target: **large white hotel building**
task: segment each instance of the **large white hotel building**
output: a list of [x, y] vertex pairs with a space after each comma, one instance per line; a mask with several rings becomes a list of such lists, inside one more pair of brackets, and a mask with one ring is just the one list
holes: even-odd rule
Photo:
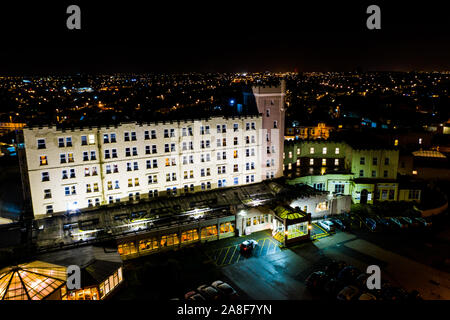
[[241, 114], [234, 117], [217, 116], [190, 120], [121, 123], [117, 125], [63, 129], [55, 126], [37, 127], [25, 127], [23, 131], [26, 160], [26, 170], [29, 182], [34, 218], [44, 218], [54, 213], [76, 211], [95, 206], [127, 201], [136, 202], [144, 198], [162, 196], [174, 196], [187, 193], [260, 182], [265, 179], [277, 178], [283, 175], [284, 117], [284, 80], [281, 87], [254, 87], [252, 93], [255, 98], [258, 112], [252, 115]]

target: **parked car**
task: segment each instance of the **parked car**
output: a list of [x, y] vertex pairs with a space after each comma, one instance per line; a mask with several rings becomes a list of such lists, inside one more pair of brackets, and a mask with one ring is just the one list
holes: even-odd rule
[[370, 293], [363, 293], [359, 298], [358, 300], [377, 300], [376, 296]]
[[318, 291], [322, 290], [328, 278], [324, 271], [316, 271], [312, 273], [306, 278], [305, 283], [308, 289], [312, 291]]
[[184, 298], [187, 300], [201, 301], [205, 301], [206, 300], [202, 295], [195, 291], [190, 291], [184, 295]]
[[407, 292], [404, 290], [400, 288], [393, 286], [389, 283], [384, 283], [386, 284], [382, 284], [382, 287], [381, 292], [383, 300], [389, 300], [402, 301], [406, 300], [407, 296]]
[[420, 226], [429, 228], [430, 227], [432, 226], [432, 222], [428, 222], [423, 218], [419, 217], [415, 217], [414, 220], [416, 220], [418, 222]]
[[236, 299], [237, 297], [238, 296], [236, 291], [228, 284], [220, 280], [218, 280], [214, 282], [210, 285], [213, 287], [217, 290], [222, 293], [223, 296], [227, 299]]
[[197, 288], [197, 291], [208, 300], [219, 300], [221, 296], [219, 291], [213, 287], [208, 285], [202, 285]]
[[388, 219], [384, 218], [379, 218], [377, 222], [378, 222], [378, 225], [382, 226], [384, 230], [388, 230], [393, 228], [395, 227], [392, 222]]
[[337, 279], [341, 281], [346, 285], [352, 285], [356, 283], [357, 276], [361, 274], [361, 271], [359, 270], [355, 267], [350, 265], [343, 268], [339, 273]]
[[419, 301], [423, 300], [423, 299], [420, 294], [417, 290], [412, 290], [414, 291], [409, 292], [406, 297], [407, 300], [410, 301]]
[[340, 291], [341, 291], [344, 286], [343, 285], [340, 281], [335, 278], [331, 278], [325, 283], [324, 287], [324, 291], [326, 295], [330, 297], [335, 298]]
[[377, 224], [375, 220], [371, 218], [366, 217], [368, 218], [365, 218], [365, 222], [368, 227], [369, 227], [371, 231], [375, 231], [377, 228]]
[[319, 220], [318, 223], [320, 226], [328, 232], [333, 232], [335, 231], [335, 227], [333, 223], [329, 220]]
[[338, 275], [341, 270], [348, 265], [344, 262], [342, 261], [338, 261], [332, 260], [325, 268], [325, 273], [331, 278], [337, 278]]
[[347, 227], [341, 219], [337, 218], [334, 218], [330, 219], [337, 228], [343, 231], [346, 231]]
[[240, 244], [240, 252], [244, 254], [251, 254], [253, 250], [258, 244], [258, 242], [252, 239], [247, 239], [249, 240], [246, 240]]
[[406, 228], [406, 225], [398, 220], [398, 219], [394, 217], [390, 217], [389, 219], [393, 224], [394, 225], [398, 228]]
[[353, 300], [357, 298], [360, 292], [358, 288], [354, 286], [348, 286], [344, 288], [338, 293], [337, 298], [338, 300], [347, 301]]
[[401, 217], [400, 220], [404, 222], [410, 227], [418, 227], [419, 225], [417, 221], [410, 219], [412, 218], [406, 217]]
[[361, 274], [357, 276], [355, 283], [358, 288], [362, 290], [368, 289], [367, 288], [367, 282], [366, 284], [367, 278], [370, 276], [366, 273], [361, 273]]

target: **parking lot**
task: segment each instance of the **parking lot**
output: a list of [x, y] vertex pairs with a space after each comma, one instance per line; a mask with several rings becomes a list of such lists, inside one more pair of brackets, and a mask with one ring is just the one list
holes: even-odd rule
[[316, 223], [312, 223], [311, 235], [311, 239], [314, 240], [329, 236], [332, 234], [328, 232]]
[[223, 266], [232, 264], [247, 259], [248, 257], [242, 255], [240, 252], [239, 244], [248, 239], [253, 239], [258, 242], [258, 244], [253, 251], [251, 256], [257, 257], [261, 257], [273, 254], [281, 251], [280, 244], [277, 240], [273, 239], [269, 231], [261, 231], [248, 236], [237, 238], [232, 238], [214, 243], [209, 244], [205, 252], [210, 259], [218, 266]]

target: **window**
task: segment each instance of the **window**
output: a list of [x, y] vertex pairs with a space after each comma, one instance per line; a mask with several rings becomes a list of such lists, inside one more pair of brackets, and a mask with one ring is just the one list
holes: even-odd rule
[[388, 176], [388, 171], [386, 170], [384, 170], [383, 175], [384, 178], [387, 178]]
[[149, 140], [150, 139], [150, 135], [148, 130], [147, 130], [145, 131], [144, 132], [144, 140]]
[[375, 157], [371, 160], [373, 160], [372, 163], [373, 165], [377, 165], [377, 157]]
[[408, 198], [411, 200], [419, 200], [420, 198], [420, 190], [409, 190], [409, 193]]
[[45, 189], [44, 192], [44, 199], [48, 199], [52, 198], [51, 190], [49, 189]]
[[313, 184], [313, 187], [316, 189], [321, 191], [325, 189], [324, 187], [324, 183], [317, 183]]
[[112, 152], [112, 158], [117, 158], [117, 149], [113, 149], [111, 150]]
[[41, 167], [42, 165], [46, 165], [48, 164], [47, 160], [47, 156], [43, 155], [45, 156], [40, 156], [40, 163]]
[[389, 157], [385, 158], [385, 165], [389, 165], [389, 158], [387, 158]]
[[310, 154], [314, 154], [314, 151], [315, 153], [314, 147], [310, 147]]
[[236, 122], [235, 124], [234, 122], [233, 127], [234, 132], [237, 132], [239, 127], [239, 126]]
[[66, 154], [60, 154], [60, 162], [61, 164], [66, 163]]
[[311, 166], [314, 165], [314, 159], [312, 158], [310, 158], [310, 163], [309, 163]]
[[[104, 157], [105, 159], [109, 159], [110, 157], [110, 150], [105, 150]], [[87, 161], [88, 159], [87, 152], [83, 152], [83, 161]]]
[[273, 122], [273, 128], [278, 128], [278, 124], [276, 120]]
[[49, 214], [53, 213], [53, 205], [47, 205], [46, 208], [46, 213]]
[[364, 170], [360, 170], [359, 173], [359, 177], [363, 177], [364, 175]]
[[[91, 151], [90, 154], [91, 157], [90, 158], [91, 161], [96, 160], [96, 153], [95, 151]], [[74, 161], [70, 161], [70, 156], [69, 158], [69, 162], [73, 162]]]
[[395, 198], [395, 190], [389, 190], [389, 200], [394, 200]]
[[124, 141], [130, 141], [130, 136], [129, 132], [124, 132]]
[[151, 139], [156, 139], [156, 130], [151, 130]]
[[131, 132], [131, 139], [132, 141], [136, 141], [137, 139], [136, 132]]
[[301, 153], [301, 149], [299, 148], [297, 148], [297, 155], [300, 155]]
[[88, 144], [87, 141], [87, 136], [81, 136], [81, 145], [83, 146]]
[[111, 143], [116, 143], [116, 134], [115, 133], [111, 133], [110, 135], [110, 139]]
[[339, 166], [339, 159], [335, 159], [334, 161], [334, 165], [337, 166]]
[[46, 148], [46, 144], [45, 139], [38, 139], [37, 141], [37, 145], [38, 149], [44, 149]]
[[376, 177], [376, 171], [374, 170], [372, 170], [372, 177]]
[[335, 154], [339, 154], [340, 152], [340, 148], [336, 147], [335, 150]]
[[238, 137], [234, 137], [233, 141], [234, 139], [233, 143], [234, 145], [238, 145]]
[[49, 173], [47, 172], [42, 172], [42, 182], [47, 181], [49, 181], [50, 180], [49, 175]]
[[360, 160], [360, 165], [365, 165], [365, 157], [361, 157]]
[[338, 194], [343, 194], [344, 192], [345, 185], [343, 184], [335, 184], [335, 193]]
[[64, 147], [65, 147], [64, 140], [64, 138], [58, 138], [58, 147], [61, 147], [59, 148]]
[[322, 152], [322, 154], [327, 154], [327, 147], [323, 147]]

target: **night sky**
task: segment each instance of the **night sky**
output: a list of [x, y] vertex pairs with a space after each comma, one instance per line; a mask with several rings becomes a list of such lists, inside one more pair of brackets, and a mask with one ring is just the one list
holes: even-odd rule
[[[450, 70], [450, 24], [449, 14], [441, 4], [433, 1], [419, 2], [395, 1], [395, 6], [388, 2], [364, 2], [335, 1], [330, 3], [319, 1], [312, 5], [305, 5], [300, 1], [273, 1], [271, 6], [261, 1], [166, 1], [158, 3], [154, 1], [80, 1], [72, 0], [52, 3], [22, 2], [2, 7], [0, 14], [0, 75], [13, 74], [93, 72], [155, 72], [214, 71], [223, 72], [286, 71], [352, 71], [359, 67], [364, 71], [385, 70], [409, 71], [414, 70], [436, 71]], [[382, 30], [367, 30], [366, 25], [366, 7], [374, 3], [381, 7]], [[66, 7], [71, 4], [78, 4], [81, 9], [82, 30], [67, 30], [66, 25]]]

